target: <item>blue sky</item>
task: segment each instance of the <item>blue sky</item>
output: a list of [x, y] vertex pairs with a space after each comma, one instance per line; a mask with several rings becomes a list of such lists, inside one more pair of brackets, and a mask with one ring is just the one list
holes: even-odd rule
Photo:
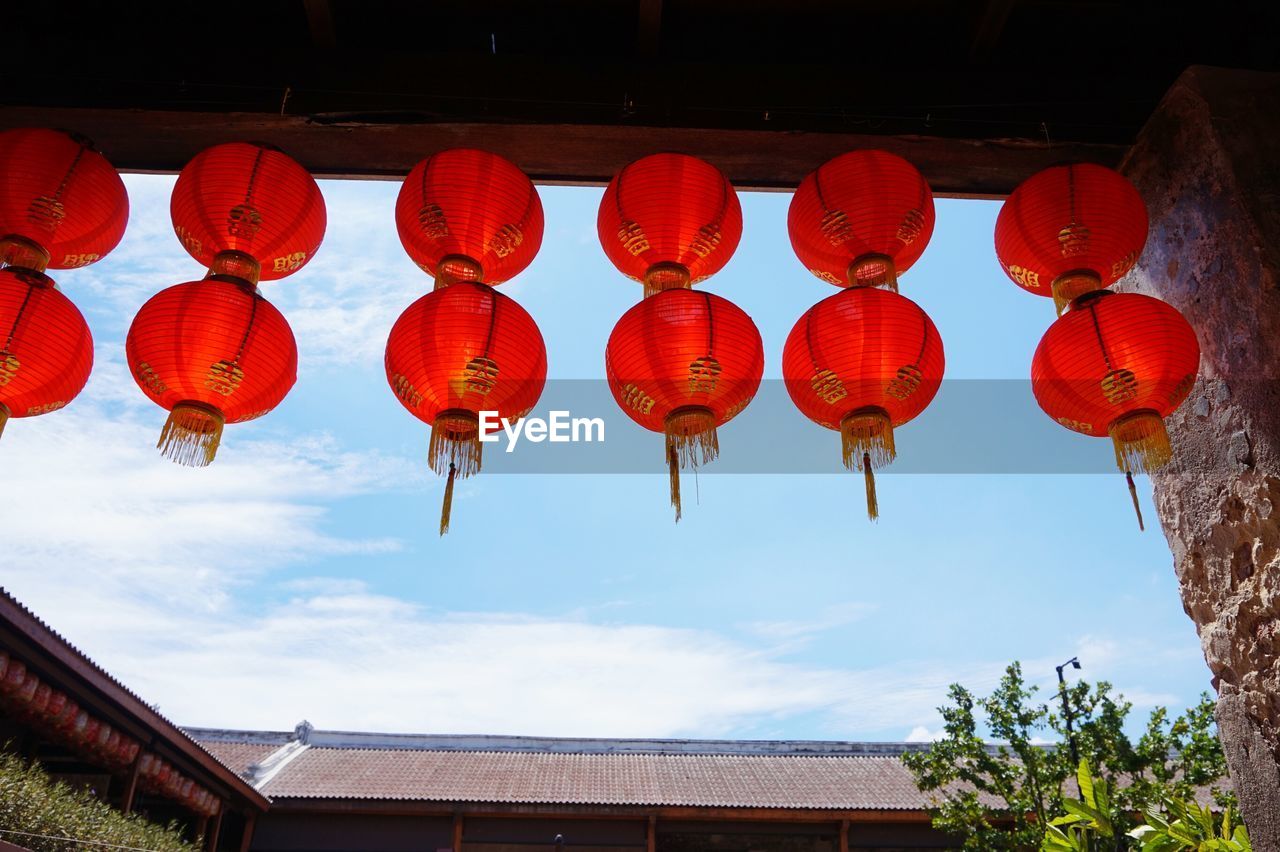
[[[425, 469], [426, 428], [403, 411], [386, 386], [381, 354], [394, 317], [431, 285], [402, 252], [393, 223], [396, 182], [323, 182], [330, 228], [316, 260], [295, 276], [262, 287], [296, 330], [300, 378], [288, 399], [266, 419], [229, 427], [216, 463], [206, 470], [179, 468], [153, 450], [165, 414], [142, 397], [123, 364], [123, 338], [133, 314], [154, 291], [203, 274], [173, 237], [167, 210], [172, 177], [127, 176], [132, 220], [120, 249], [93, 267], [56, 274], [94, 329], [98, 360], [87, 390], [63, 413], [9, 423], [0, 447], [12, 504], [0, 520], [7, 557], [1, 583], [84, 650], [180, 724], [287, 729], [304, 717], [319, 727], [448, 733], [897, 740], [926, 737], [940, 727], [935, 708], [953, 680], [987, 691], [1010, 659], [1021, 659], [1031, 679], [1050, 686], [1055, 664], [1079, 654], [1087, 677], [1111, 679], [1144, 712], [1158, 702], [1183, 708], [1210, 684], [1193, 626], [1184, 613], [1146, 479], [1138, 481], [1149, 530], [1138, 533], [1119, 474], [880, 475], [880, 523], [866, 522], [859, 475], [714, 475], [714, 466], [685, 484], [685, 519], [673, 525], [658, 445], [654, 475], [483, 474], [459, 484], [451, 534], [436, 536], [442, 482]], [[997, 202], [939, 200], [936, 232], [921, 262], [902, 277], [902, 290], [931, 314], [945, 342], [948, 379], [1025, 379], [1036, 343], [1052, 317], [1051, 302], [1022, 293], [1000, 273], [991, 245]], [[503, 291], [519, 300], [543, 329], [552, 379], [599, 379], [608, 331], [641, 292], [612, 268], [595, 240], [597, 188], [540, 187], [548, 225], [540, 257]], [[765, 339], [766, 379], [777, 379], [784, 337], [806, 307], [835, 291], [803, 270], [789, 248], [785, 223], [789, 193], [742, 194], [746, 230], [737, 255], [708, 285], [749, 312]], [[1045, 431], [1044, 454], [1095, 452], [1106, 470], [1110, 444], [1054, 429]], [[797, 440], [828, 441], [838, 461], [837, 438], [797, 418]], [[898, 431], [899, 453], [910, 452], [912, 425]], [[733, 449], [732, 423], [721, 434], [725, 454]]]

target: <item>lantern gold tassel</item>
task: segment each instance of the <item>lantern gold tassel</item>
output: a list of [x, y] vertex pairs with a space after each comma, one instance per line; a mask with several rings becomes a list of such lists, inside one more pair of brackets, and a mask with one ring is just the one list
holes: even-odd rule
[[1126, 471], [1126, 476], [1128, 487], [1137, 519], [1140, 531], [1145, 531], [1145, 527], [1137, 493], [1132, 474], [1130, 471]]
[[1141, 410], [1124, 415], [1111, 423], [1108, 430], [1114, 444], [1117, 467], [1124, 472], [1150, 473], [1166, 465], [1172, 459], [1172, 451], [1168, 434], [1162, 419], [1158, 413], [1152, 410]]
[[1082, 295], [1103, 289], [1100, 276], [1091, 270], [1073, 270], [1060, 275], [1051, 282], [1050, 289], [1055, 305], [1057, 316], [1061, 317], [1071, 302]]
[[203, 403], [187, 401], [174, 406], [163, 428], [157, 446], [163, 456], [185, 466], [201, 467], [209, 465], [215, 458], [225, 423], [224, 417], [217, 409]]
[[479, 427], [477, 414], [461, 409], [449, 409], [438, 414], [432, 426], [428, 452], [428, 462], [433, 471], [443, 476], [456, 469], [456, 476], [463, 479], [480, 471], [482, 460], [482, 444], [479, 439]]
[[680, 467], [693, 467], [713, 461], [718, 457], [719, 447], [714, 413], [708, 408], [697, 406], [685, 406], [674, 410], [664, 418], [664, 431], [668, 453], [674, 449]]
[[899, 291], [895, 264], [893, 258], [887, 255], [876, 253], [870, 253], [861, 256], [854, 260], [847, 269], [846, 276], [850, 287], [869, 287], [886, 289], [896, 293]]
[[653, 264], [647, 271], [643, 280], [645, 299], [667, 289], [689, 289], [691, 285], [691, 278], [688, 268], [681, 264], [673, 262], [664, 261]]
[[449, 529], [456, 471], [456, 466], [451, 463], [449, 467], [449, 472], [443, 498], [439, 531], [440, 537], [447, 533]]
[[675, 522], [680, 522], [682, 515], [680, 487], [679, 458], [674, 446], [669, 445], [667, 449], [670, 493], [671, 503], [675, 510]]
[[863, 453], [863, 466], [866, 494], [868, 519], [875, 522], [879, 516], [878, 502], [873, 468], [869, 454]]
[[4, 430], [10, 416], [10, 409], [2, 403], [0, 403], [0, 437], [2, 437]]
[[873, 406], [852, 411], [841, 420], [840, 429], [842, 444], [843, 464], [850, 470], [863, 468], [863, 459], [869, 459], [877, 466], [887, 465], [897, 457], [892, 425], [889, 415], [884, 409]]

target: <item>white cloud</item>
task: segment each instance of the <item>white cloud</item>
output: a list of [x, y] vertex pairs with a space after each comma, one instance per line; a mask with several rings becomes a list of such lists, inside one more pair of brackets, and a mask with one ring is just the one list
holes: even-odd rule
[[945, 732], [941, 730], [931, 730], [923, 725], [913, 727], [904, 739], [905, 742], [912, 743], [920, 743], [935, 742], [941, 739], [945, 736]]
[[124, 368], [119, 345], [102, 348], [89, 388], [66, 409], [34, 420], [11, 420], [0, 445], [6, 481], [17, 485], [0, 518], [0, 534], [5, 544], [4, 582], [38, 612], [56, 613], [68, 626], [109, 632], [127, 625], [140, 650], [197, 612], [217, 612], [228, 605], [237, 589], [267, 571], [321, 555], [382, 552], [400, 546], [394, 540], [336, 537], [324, 530], [330, 501], [368, 491], [385, 481], [405, 482], [405, 463], [373, 453], [348, 453], [325, 434], [304, 434], [286, 443], [262, 437], [269, 427], [231, 426], [215, 465], [199, 470], [184, 469], [160, 457], [154, 445], [166, 413], [139, 395]]

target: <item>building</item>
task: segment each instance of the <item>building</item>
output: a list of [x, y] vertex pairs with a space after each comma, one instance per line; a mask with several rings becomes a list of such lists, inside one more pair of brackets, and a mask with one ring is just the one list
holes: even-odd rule
[[210, 849], [245, 849], [256, 819], [270, 807], [267, 798], [154, 708], [96, 664], [6, 592], [0, 588], [0, 744], [42, 765], [52, 777], [94, 790], [100, 798], [124, 812], [137, 812], [158, 823], [178, 822], [190, 837], [205, 836]]
[[946, 848], [945, 838], [931, 828], [928, 805], [899, 758], [917, 745], [804, 741], [627, 740], [383, 734], [316, 730], [304, 721], [292, 733], [179, 728], [0, 589], [0, 742], [36, 761], [55, 777], [94, 789], [105, 802], [163, 823], [175, 819], [191, 837], [204, 836], [207, 850], [426, 852], [512, 852], [539, 847], [588, 852], [833, 852]]
[[460, 850], [464, 852], [517, 852], [521, 849], [563, 847], [586, 852], [827, 852], [946, 848], [946, 838], [931, 828], [927, 802], [898, 758], [913, 745], [804, 741], [647, 740], [379, 734], [316, 730], [304, 721], [292, 733], [186, 729], [191, 736], [271, 799], [271, 809], [256, 827], [253, 850]]

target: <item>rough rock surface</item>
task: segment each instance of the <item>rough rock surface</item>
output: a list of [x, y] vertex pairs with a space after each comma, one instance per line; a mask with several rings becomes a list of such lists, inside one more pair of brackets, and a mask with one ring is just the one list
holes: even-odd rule
[[1255, 850], [1280, 852], [1280, 288], [1280, 75], [1194, 67], [1183, 74], [1145, 126], [1121, 169], [1137, 186], [1148, 204], [1153, 229], [1139, 265], [1117, 288], [1151, 293], [1179, 308], [1195, 327], [1202, 347], [1201, 377], [1189, 400], [1167, 421], [1177, 459], [1169, 468], [1153, 477], [1157, 508], [1172, 550], [1185, 610], [1195, 622], [1218, 694], [1217, 723]]

